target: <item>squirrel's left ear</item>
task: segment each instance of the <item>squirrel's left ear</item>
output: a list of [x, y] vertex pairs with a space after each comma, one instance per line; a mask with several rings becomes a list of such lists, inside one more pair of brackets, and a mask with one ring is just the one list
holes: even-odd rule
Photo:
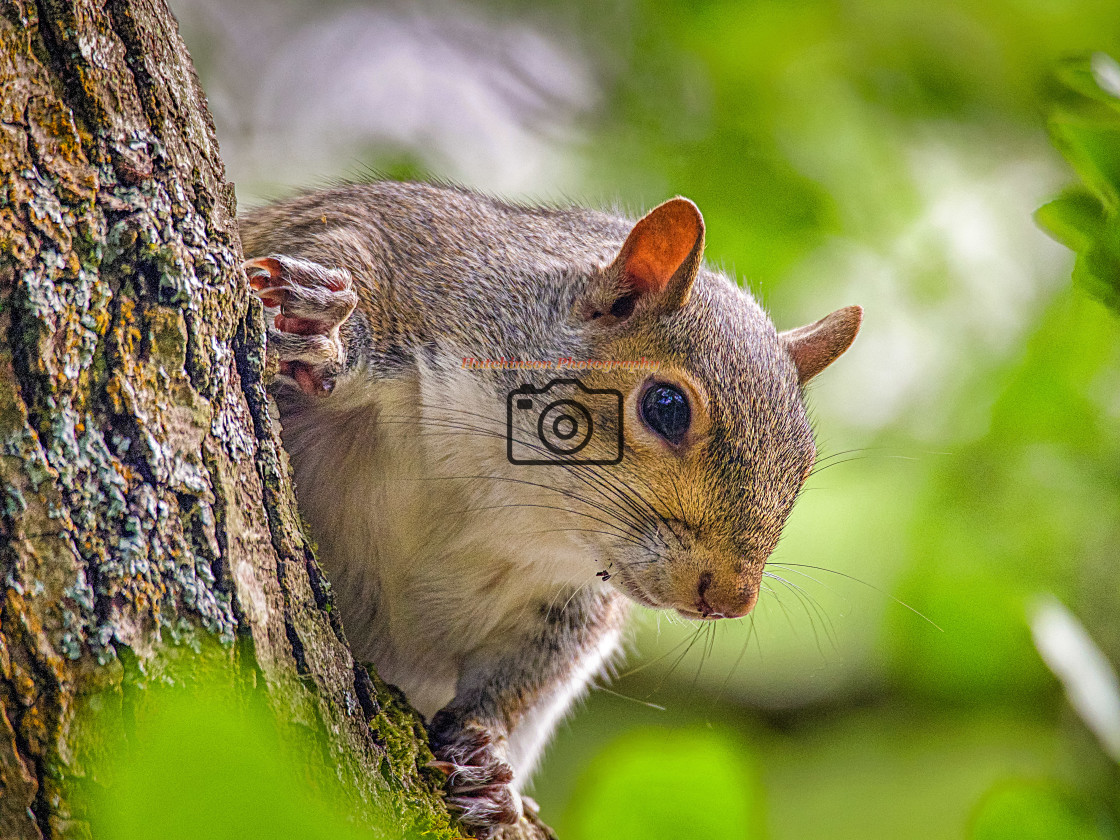
[[686, 303], [701, 262], [704, 244], [704, 221], [696, 205], [686, 198], [676, 197], [656, 207], [635, 224], [615, 259], [597, 282], [593, 282], [583, 306], [583, 315], [589, 320], [603, 319], [604, 323], [620, 323], [637, 310], [662, 314], [677, 310]]
[[795, 363], [798, 370], [800, 384], [804, 384], [832, 363], [851, 346], [859, 330], [862, 319], [862, 307], [850, 306], [836, 311], [815, 323], [781, 333], [779, 337]]

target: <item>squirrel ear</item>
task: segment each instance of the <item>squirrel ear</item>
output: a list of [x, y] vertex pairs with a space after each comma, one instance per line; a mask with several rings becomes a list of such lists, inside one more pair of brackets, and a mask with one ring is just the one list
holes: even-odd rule
[[862, 319], [862, 307], [850, 306], [838, 310], [812, 324], [783, 332], [779, 337], [797, 366], [800, 384], [804, 384], [826, 368], [851, 346], [859, 330]]
[[672, 312], [686, 303], [701, 262], [704, 243], [704, 221], [696, 205], [688, 199], [677, 197], [667, 201], [652, 210], [635, 224], [617, 256], [605, 273], [606, 282], [593, 291], [587, 305], [586, 318], [591, 319], [607, 316], [611, 322], [617, 323], [629, 317], [636, 307], [648, 301], [660, 312]]

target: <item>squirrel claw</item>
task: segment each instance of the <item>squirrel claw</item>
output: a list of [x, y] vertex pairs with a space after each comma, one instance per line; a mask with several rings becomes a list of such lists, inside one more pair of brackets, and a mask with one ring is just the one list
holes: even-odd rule
[[349, 272], [343, 269], [329, 268], [307, 260], [277, 255], [247, 260], [243, 265], [250, 287], [266, 306], [266, 314], [271, 320], [268, 332], [269, 349], [280, 356], [280, 376], [310, 395], [324, 395], [331, 391], [335, 377], [343, 368], [346, 356], [338, 328], [350, 317], [358, 301]]
[[434, 760], [425, 765], [426, 767], [437, 771], [448, 777], [455, 771], [457, 766], [453, 763], [448, 761]]
[[448, 808], [458, 812], [460, 821], [473, 829], [478, 836], [485, 837], [500, 826], [516, 824], [522, 817], [523, 813], [519, 795], [508, 787], [503, 785], [474, 792], [469, 795], [449, 796], [445, 801]]
[[477, 725], [451, 725], [441, 712], [432, 723], [432, 746], [436, 759], [426, 765], [446, 774], [446, 805], [459, 813], [460, 821], [473, 829], [478, 837], [488, 837], [497, 826], [518, 823], [523, 813], [520, 795], [510, 786], [514, 776], [512, 768], [502, 757], [490, 733]]

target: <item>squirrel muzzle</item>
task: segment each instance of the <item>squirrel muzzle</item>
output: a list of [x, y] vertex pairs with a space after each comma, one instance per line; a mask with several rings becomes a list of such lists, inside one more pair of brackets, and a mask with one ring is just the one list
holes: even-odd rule
[[723, 618], [740, 618], [750, 613], [758, 601], [764, 558], [757, 561], [741, 561], [731, 560], [716, 553], [694, 548], [688, 555], [670, 560], [667, 570], [668, 574], [661, 578], [661, 586], [650, 586], [660, 606], [674, 609], [685, 618], [697, 620], [713, 620]]

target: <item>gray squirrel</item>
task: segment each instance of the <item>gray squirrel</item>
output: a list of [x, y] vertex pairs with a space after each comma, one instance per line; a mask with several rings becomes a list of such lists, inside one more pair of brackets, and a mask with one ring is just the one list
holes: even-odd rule
[[[630, 601], [700, 620], [742, 617], [759, 596], [764, 564], [814, 463], [816, 450], [803, 399], [803, 386], [851, 346], [862, 319], [860, 307], [842, 308], [813, 324], [779, 334], [761, 307], [731, 279], [703, 264], [704, 224], [696, 205], [681, 197], [665, 202], [637, 221], [587, 209], [520, 206], [453, 186], [385, 181], [341, 186], [286, 199], [249, 213], [240, 221], [250, 283], [267, 307], [269, 349], [280, 357], [274, 390], [301, 511], [311, 528], [354, 654], [398, 687], [426, 718], [436, 767], [447, 775], [447, 802], [480, 837], [523, 817], [522, 788], [557, 722], [592, 679], [606, 671], [617, 653]], [[557, 369], [556, 360], [585, 360], [577, 375]]]

